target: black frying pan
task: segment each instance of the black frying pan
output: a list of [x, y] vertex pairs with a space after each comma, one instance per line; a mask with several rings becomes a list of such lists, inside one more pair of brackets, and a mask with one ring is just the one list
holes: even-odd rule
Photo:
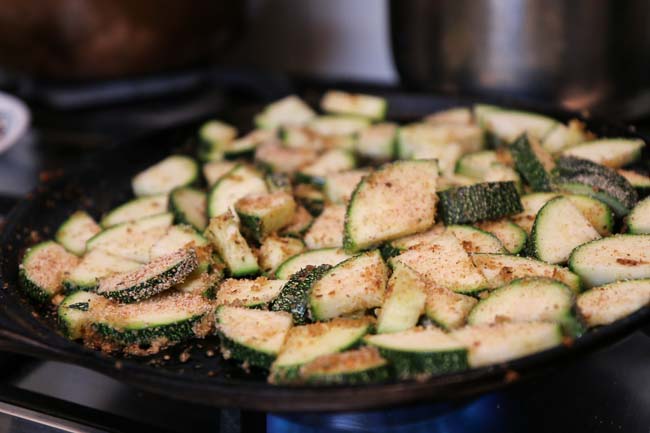
[[[222, 359], [218, 354], [216, 337], [175, 347], [150, 358], [118, 358], [88, 349], [59, 335], [52, 313], [33, 307], [20, 293], [17, 282], [18, 266], [25, 248], [43, 238], [51, 237], [60, 223], [75, 210], [83, 207], [96, 217], [130, 197], [130, 179], [135, 173], [165, 156], [171, 151], [192, 151], [182, 144], [195, 129], [196, 124], [153, 134], [122, 147], [41, 186], [18, 205], [9, 216], [1, 238], [0, 261], [0, 349], [85, 366], [147, 390], [184, 400], [218, 406], [228, 406], [267, 411], [330, 411], [357, 410], [422, 401], [447, 400], [466, 397], [505, 386], [513, 381], [545, 372], [572, 359], [621, 339], [650, 321], [650, 308], [645, 308], [614, 324], [597, 329], [574, 341], [571, 345], [559, 347], [508, 363], [456, 373], [437, 376], [423, 382], [400, 381], [364, 386], [299, 387], [272, 386], [266, 383], [264, 373], [256, 370], [246, 373], [233, 362]], [[433, 99], [421, 96], [391, 101], [392, 117], [401, 121], [408, 120], [451, 105], [456, 101]], [[587, 121], [590, 129], [600, 135], [632, 136], [631, 130], [595, 121]], [[567, 120], [566, 113], [550, 112], [556, 117]]]

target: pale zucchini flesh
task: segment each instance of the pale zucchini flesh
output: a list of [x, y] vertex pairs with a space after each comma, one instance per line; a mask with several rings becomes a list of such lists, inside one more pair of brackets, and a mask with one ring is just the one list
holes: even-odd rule
[[181, 155], [172, 155], [136, 175], [132, 181], [132, 188], [136, 196], [145, 196], [161, 194], [166, 194], [178, 187], [190, 185], [196, 182], [199, 177], [199, 168], [197, 163], [192, 158]]
[[377, 333], [386, 333], [404, 331], [416, 325], [424, 310], [426, 299], [426, 284], [418, 274], [407, 266], [400, 263], [396, 263], [390, 278], [388, 281], [384, 300], [377, 318]]
[[341, 249], [335, 248], [325, 248], [323, 249], [311, 250], [296, 255], [288, 259], [278, 267], [275, 273], [276, 278], [283, 279], [287, 279], [295, 273], [308, 266], [316, 267], [325, 264], [334, 266], [352, 257]]
[[86, 249], [86, 241], [101, 231], [101, 228], [87, 212], [83, 211], [77, 211], [70, 216], [58, 229], [55, 235], [55, 240], [70, 252], [78, 256], [82, 256]]
[[581, 317], [588, 327], [606, 325], [610, 324], [631, 314], [640, 309], [650, 305], [650, 280], [646, 279], [620, 281], [593, 288], [579, 296], [577, 300], [577, 307]]
[[127, 202], [115, 208], [108, 213], [101, 219], [100, 223], [103, 228], [108, 228], [125, 222], [129, 222], [148, 217], [161, 214], [166, 213], [168, 208], [168, 194], [161, 194], [150, 196], [137, 198]]
[[309, 249], [336, 248], [341, 248], [343, 245], [343, 237], [346, 208], [344, 205], [326, 205], [320, 215], [316, 218], [303, 237], [305, 244]]
[[236, 277], [253, 275], [257, 275], [260, 270], [257, 260], [250, 247], [241, 233], [237, 222], [231, 212], [227, 212], [211, 219], [206, 231], [205, 235], [215, 248], [225, 263], [231, 275]]

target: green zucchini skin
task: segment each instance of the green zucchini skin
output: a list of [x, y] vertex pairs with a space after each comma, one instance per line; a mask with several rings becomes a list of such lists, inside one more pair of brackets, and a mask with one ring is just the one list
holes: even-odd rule
[[392, 368], [388, 365], [381, 366], [361, 371], [323, 375], [313, 375], [304, 380], [306, 384], [321, 385], [360, 385], [364, 384], [384, 382], [390, 379], [393, 375]]
[[246, 234], [246, 237], [255, 241], [259, 243], [263, 237], [263, 224], [262, 219], [258, 216], [252, 214], [240, 213], [238, 211], [238, 216], [240, 220], [241, 227], [241, 231]]
[[483, 183], [450, 189], [439, 192], [439, 211], [445, 225], [468, 224], [478, 221], [496, 219], [522, 212], [523, 209], [515, 183], [510, 181], [508, 182], [497, 182]]
[[117, 329], [105, 323], [96, 323], [92, 324], [93, 330], [101, 336], [115, 342], [126, 345], [131, 344], [149, 344], [153, 341], [160, 338], [165, 338], [173, 342], [180, 342], [186, 340], [195, 336], [194, 327], [196, 325], [205, 318], [205, 314], [192, 316], [188, 319], [173, 323], [139, 329]]
[[293, 317], [293, 321], [295, 325], [311, 323], [309, 307], [309, 296], [312, 285], [322, 277], [333, 266], [324, 264], [317, 267], [309, 266], [292, 275], [280, 292], [277, 298], [270, 304], [270, 311], [282, 311], [289, 312]]
[[[73, 254], [68, 252], [60, 245], [53, 241], [45, 241], [31, 247], [26, 252], [19, 269], [19, 285], [25, 295], [32, 299], [36, 304], [45, 304], [55, 295], [63, 290], [63, 280], [65, 273], [78, 263], [78, 258]], [[56, 276], [55, 281], [39, 283], [39, 278], [38, 273], [52, 275]], [[54, 283], [52, 287], [45, 287], [50, 283]], [[33, 265], [34, 261], [38, 264], [35, 268]], [[43, 263], [37, 263], [40, 261], [46, 261]]]
[[276, 356], [271, 354], [265, 353], [261, 351], [255, 350], [242, 344], [238, 343], [223, 334], [224, 333], [218, 332], [222, 349], [230, 353], [230, 358], [238, 360], [244, 360], [250, 365], [259, 367], [269, 369]]
[[523, 134], [516, 139], [510, 146], [510, 150], [514, 160], [516, 169], [531, 187], [535, 191], [553, 191], [553, 182], [552, 175], [546, 169], [539, 159], [525, 134]]
[[412, 378], [424, 375], [433, 375], [465, 370], [468, 369], [467, 350], [452, 350], [441, 352], [410, 352], [387, 349], [379, 347], [380, 354], [390, 362], [398, 377], [403, 378]]
[[25, 294], [31, 299], [38, 304], [44, 304], [48, 302], [51, 298], [52, 294], [47, 291], [31, 280], [25, 270], [21, 268], [19, 271], [19, 276], [20, 286]]
[[301, 383], [320, 385], [324, 384], [331, 385], [352, 385], [382, 382], [392, 378], [392, 369], [386, 360], [382, 358], [375, 348], [364, 346], [362, 348], [322, 356], [300, 368]]

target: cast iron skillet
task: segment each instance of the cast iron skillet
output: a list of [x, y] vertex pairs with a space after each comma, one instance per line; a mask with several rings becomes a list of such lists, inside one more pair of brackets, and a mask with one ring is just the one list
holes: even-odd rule
[[[190, 125], [153, 134], [103, 156], [39, 187], [19, 204], [9, 216], [1, 238], [0, 259], [0, 349], [79, 365], [93, 369], [130, 384], [175, 398], [210, 405], [269, 411], [338, 411], [368, 409], [422, 401], [434, 401], [458, 399], [501, 387], [521, 378], [527, 378], [561, 365], [572, 359], [621, 339], [650, 321], [650, 308], [645, 308], [618, 322], [595, 330], [569, 344], [503, 364], [433, 377], [425, 382], [399, 381], [363, 386], [299, 387], [272, 386], [266, 383], [264, 372], [253, 370], [247, 374], [233, 362], [223, 360], [219, 355], [217, 337], [176, 347], [158, 355], [144, 359], [112, 357], [86, 348], [63, 337], [57, 330], [55, 321], [47, 311], [33, 307], [20, 293], [17, 284], [18, 266], [25, 248], [41, 239], [52, 237], [53, 232], [68, 215], [79, 208], [86, 209], [96, 217], [130, 197], [130, 178], [137, 172], [172, 152], [191, 152], [187, 145], [181, 145], [197, 125]], [[427, 100], [419, 97], [411, 101], [395, 101], [394, 107], [408, 108], [396, 114], [400, 121], [409, 120], [453, 104], [450, 100]], [[598, 122], [587, 121], [590, 129], [600, 135], [610, 136], [633, 135], [630, 130]], [[567, 120], [566, 113], [551, 112], [556, 117]]]

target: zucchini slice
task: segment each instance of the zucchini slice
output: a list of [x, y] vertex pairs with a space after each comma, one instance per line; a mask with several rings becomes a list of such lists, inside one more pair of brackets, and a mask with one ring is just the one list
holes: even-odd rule
[[198, 132], [198, 144], [197, 155], [200, 161], [218, 161], [223, 159], [224, 155], [224, 149], [225, 145], [233, 141], [236, 137], [238, 132], [236, 128], [224, 122], [217, 120], [210, 120], [202, 124]]
[[292, 195], [286, 192], [280, 191], [281, 192], [258, 194], [250, 194], [238, 200], [235, 204], [235, 209], [240, 219], [242, 230], [245, 234], [259, 242], [268, 235], [279, 230], [290, 223], [295, 212], [296, 204]]
[[212, 161], [204, 164], [202, 168], [204, 178], [205, 178], [208, 187], [212, 187], [215, 183], [234, 168], [237, 166], [237, 162], [233, 161]]
[[44, 303], [63, 290], [63, 279], [79, 262], [79, 258], [68, 252], [60, 245], [53, 241], [46, 241], [33, 246], [26, 251], [19, 269], [19, 275], [21, 286], [25, 294], [38, 303]]
[[196, 337], [202, 338], [212, 333], [214, 328], [213, 304], [201, 296], [174, 291], [169, 291], [137, 303], [127, 304], [106, 301], [102, 302], [91, 302], [90, 307], [90, 312], [92, 323], [91, 327], [99, 338], [101, 347], [105, 348], [105, 342], [109, 342], [120, 346], [125, 345], [128, 352], [132, 344], [135, 354], [141, 353], [140, 345], [150, 345], [152, 350], [156, 352], [164, 347]]
[[316, 267], [325, 264], [333, 266], [351, 257], [342, 250], [335, 248], [325, 248], [323, 249], [307, 251], [296, 255], [288, 259], [278, 267], [275, 273], [276, 278], [281, 279], [287, 279], [292, 275], [304, 268], [309, 266]]
[[416, 246], [388, 260], [392, 267], [396, 262], [400, 262], [410, 267], [421, 275], [430, 283], [461, 293], [474, 293], [487, 288], [487, 282], [479, 270], [475, 266], [459, 240], [449, 233], [445, 233], [429, 243]]
[[344, 384], [348, 385], [374, 383], [385, 381], [391, 377], [391, 370], [387, 360], [382, 357], [376, 348], [368, 347], [337, 353], [323, 355], [303, 365], [299, 371], [300, 381], [309, 384]]
[[556, 154], [568, 147], [574, 146], [589, 139], [590, 133], [586, 131], [586, 127], [584, 123], [576, 119], [571, 119], [567, 125], [559, 123], [547, 134], [544, 137], [541, 142], [542, 146], [551, 154]]
[[221, 306], [216, 309], [217, 330], [220, 337], [222, 353], [226, 359], [232, 358], [250, 365], [265, 368], [269, 368], [279, 352], [292, 325], [291, 315], [283, 312], [274, 312], [237, 307]]
[[268, 192], [266, 184], [262, 175], [252, 168], [244, 164], [240, 164], [219, 180], [210, 190], [208, 194], [208, 217], [216, 217], [230, 210], [239, 199], [251, 194], [262, 194]]
[[86, 249], [86, 241], [101, 231], [101, 228], [87, 212], [83, 211], [77, 211], [64, 221], [58, 229], [55, 235], [55, 240], [70, 252], [78, 256], [83, 255]]
[[288, 125], [282, 127], [279, 131], [279, 136], [284, 146], [285, 147], [293, 149], [313, 149], [311, 150], [321, 151], [325, 145], [325, 139], [307, 127], [303, 126]]
[[304, 243], [299, 239], [288, 237], [280, 237], [273, 235], [266, 238], [262, 243], [258, 253], [258, 258], [260, 266], [264, 274], [269, 275], [273, 275], [279, 266], [288, 259], [304, 251], [305, 247]]
[[418, 327], [405, 331], [388, 334], [369, 335], [363, 338], [365, 343], [377, 348], [382, 356], [390, 361], [399, 378], [424, 378], [428, 376], [464, 370], [468, 368], [468, 352], [466, 346], [452, 338], [439, 329], [433, 328], [426, 329]]
[[127, 202], [115, 208], [108, 213], [101, 219], [100, 224], [103, 228], [108, 228], [119, 224], [166, 213], [168, 208], [168, 196], [165, 194], [137, 198]]
[[426, 231], [394, 240], [382, 246], [382, 254], [388, 258], [395, 256], [409, 249], [419, 245], [430, 244], [436, 241], [440, 235], [444, 233], [447, 229], [441, 224], [436, 224], [430, 229]]
[[255, 256], [244, 238], [240, 232], [239, 227], [232, 213], [229, 211], [211, 219], [205, 233], [205, 235], [215, 248], [219, 255], [225, 263], [231, 275], [236, 277], [257, 275], [260, 271], [256, 256]]
[[445, 124], [445, 125], [425, 123], [415, 123], [409, 125], [401, 126], [398, 130], [397, 145], [396, 154], [399, 159], [408, 159], [413, 158], [416, 153], [433, 145], [437, 145], [453, 143], [457, 143], [461, 149], [461, 153], [466, 153], [475, 152], [481, 150], [484, 146], [482, 129], [474, 125]]
[[286, 227], [281, 230], [280, 234], [291, 237], [298, 238], [302, 238], [305, 233], [309, 228], [313, 224], [314, 218], [303, 206], [297, 204], [296, 210], [292, 219], [290, 223]]
[[204, 272], [208, 270], [212, 262], [212, 250], [210, 242], [193, 228], [186, 225], [171, 226], [165, 234], [151, 247], [150, 254], [151, 259], [160, 257], [174, 253], [181, 249], [192, 249], [196, 252], [198, 264], [197, 271]]
[[156, 258], [142, 267], [134, 271], [111, 275], [103, 278], [99, 282], [96, 292], [104, 297], [115, 300], [121, 303], [134, 303], [151, 297], [172, 287], [177, 284], [182, 282], [197, 268], [198, 264], [196, 253], [193, 249], [181, 249], [174, 253]]
[[343, 205], [326, 205], [321, 213], [314, 221], [305, 234], [303, 238], [306, 246], [310, 249], [335, 248], [339, 248], [343, 246], [343, 236], [346, 207]]
[[175, 222], [179, 224], [187, 224], [193, 227], [197, 230], [201, 231], [205, 230], [207, 223], [207, 201], [206, 194], [202, 191], [188, 187], [181, 187], [172, 191], [169, 198], [169, 210], [174, 214]]
[[263, 111], [254, 118], [255, 125], [260, 128], [271, 129], [287, 125], [298, 125], [306, 123], [315, 117], [314, 111], [301, 99], [297, 96], [291, 95], [272, 103], [265, 107]]
[[509, 283], [516, 279], [527, 277], [543, 277], [555, 279], [563, 283], [569, 287], [575, 292], [579, 292], [581, 287], [581, 282], [580, 277], [569, 270], [563, 267], [528, 258], [522, 257], [499, 254], [474, 254], [471, 259], [487, 280], [488, 287], [494, 289]]
[[467, 107], [459, 107], [438, 111], [427, 116], [423, 119], [425, 123], [438, 124], [450, 124], [469, 125], [473, 123], [473, 115], [471, 109]]
[[147, 263], [150, 258], [150, 249], [167, 231], [172, 224], [173, 216], [171, 213], [166, 213], [144, 218], [131, 222], [122, 223], [111, 227], [99, 233], [87, 241], [87, 251], [91, 251], [95, 249], [101, 249], [109, 253], [142, 263]]
[[637, 203], [637, 204], [631, 211], [626, 218], [626, 222], [629, 232], [633, 234], [650, 234], [650, 198], [646, 198]]
[[551, 173], [555, 167], [554, 159], [541, 146], [538, 141], [532, 139], [525, 135], [520, 135], [510, 146], [510, 150], [517, 170], [534, 191], [553, 191], [553, 181]]
[[563, 339], [562, 329], [559, 324], [550, 322], [506, 322], [490, 325], [483, 325], [469, 326], [453, 331], [449, 335], [469, 349], [469, 366], [476, 367], [498, 364], [546, 350], [561, 344]]
[[641, 156], [642, 149], [645, 145], [644, 141], [640, 139], [612, 138], [608, 138], [588, 142], [584, 142], [564, 150], [560, 153], [564, 156], [569, 156], [588, 160], [598, 164], [613, 168], [618, 168], [637, 161]]
[[64, 335], [68, 338], [73, 340], [81, 338], [85, 332], [85, 328], [91, 324], [91, 316], [89, 312], [91, 303], [103, 298], [96, 294], [84, 291], [79, 291], [65, 297], [59, 305], [57, 312], [60, 326]]
[[552, 118], [535, 113], [513, 110], [504, 109], [493, 106], [480, 105], [475, 107], [475, 114], [479, 123], [486, 129], [501, 138], [509, 142], [513, 141], [522, 134], [526, 133], [538, 140], [542, 139], [554, 129], [560, 123]]
[[464, 325], [470, 312], [477, 302], [476, 298], [469, 296], [463, 295], [441, 287], [429, 286], [426, 290], [426, 298], [425, 311], [427, 316], [433, 323], [446, 330], [456, 329]]
[[332, 173], [326, 176], [323, 190], [328, 201], [334, 204], [348, 204], [354, 191], [363, 178], [365, 176], [369, 174], [369, 170], [360, 169], [358, 170], [350, 170], [337, 173]]
[[379, 123], [370, 126], [360, 131], [358, 138], [355, 143], [354, 149], [356, 153], [364, 158], [379, 162], [385, 162], [391, 160], [395, 153], [397, 130], [397, 125], [393, 123]]
[[599, 234], [579, 210], [568, 198], [558, 197], [546, 203], [539, 212], [535, 220], [530, 239], [531, 253], [540, 260], [553, 264], [565, 263], [574, 249], [580, 245], [600, 238]]
[[99, 283], [99, 280], [110, 275], [114, 274], [134, 271], [143, 265], [139, 262], [135, 261], [118, 256], [104, 251], [100, 249], [96, 249], [85, 254], [78, 265], [73, 268], [64, 278], [63, 285], [67, 293], [71, 293], [77, 291], [92, 291], [96, 289]]
[[457, 162], [455, 169], [455, 173], [477, 179], [482, 180], [490, 168], [492, 164], [498, 161], [496, 152], [491, 150], [485, 150], [483, 151], [475, 152], [463, 155]]
[[492, 292], [486, 299], [482, 299], [473, 309], [467, 318], [469, 325], [485, 325], [508, 321], [513, 322], [524, 322], [535, 321], [564, 323], [573, 320], [572, 311], [574, 294], [570, 288], [556, 280], [544, 278], [522, 278], [514, 281]]
[[501, 182], [481, 183], [473, 185], [449, 189], [438, 193], [440, 201], [439, 206], [439, 212], [445, 225], [465, 224], [488, 219], [495, 219], [519, 213], [523, 210], [515, 183], [511, 182]]
[[616, 282], [594, 288], [580, 295], [577, 300], [577, 307], [581, 317], [588, 327], [600, 326], [610, 324], [633, 313], [642, 308], [650, 305], [650, 279], [641, 279]]
[[287, 281], [283, 280], [270, 280], [264, 277], [259, 277], [255, 280], [245, 279], [224, 279], [217, 288], [216, 299], [216, 305], [226, 305], [253, 308], [264, 307], [277, 298]]
[[498, 238], [492, 234], [475, 227], [464, 225], [451, 225], [447, 227], [447, 231], [456, 237], [461, 243], [466, 252], [471, 253], [506, 253], [504, 246]]
[[279, 293], [270, 306], [271, 311], [282, 311], [291, 313], [294, 324], [303, 324], [311, 322], [311, 315], [309, 309], [309, 304], [310, 292], [315, 282], [332, 267], [328, 265], [321, 265], [317, 267], [308, 266], [293, 274], [282, 288]]
[[497, 237], [501, 242], [504, 248], [511, 254], [517, 254], [522, 251], [526, 243], [527, 237], [526, 231], [516, 224], [506, 219], [499, 219], [501, 220], [485, 221], [476, 223], [476, 226], [480, 229], [490, 233]]
[[376, 120], [380, 120], [384, 118], [386, 114], [388, 105], [386, 99], [375, 96], [362, 94], [355, 94], [339, 91], [327, 91], [321, 100], [321, 106], [322, 110], [329, 113], [350, 115], [364, 117]]
[[384, 301], [379, 312], [377, 322], [377, 333], [386, 333], [404, 331], [415, 326], [423, 313], [426, 299], [426, 286], [420, 275], [407, 266], [397, 262], [394, 268], [391, 276], [388, 282]]
[[308, 127], [313, 131], [323, 136], [349, 136], [357, 133], [366, 128], [370, 125], [370, 120], [355, 116], [333, 115], [324, 115], [322, 116], [317, 116], [309, 122]]
[[308, 211], [311, 215], [316, 216], [320, 215], [324, 208], [325, 204], [325, 197], [322, 191], [313, 185], [303, 184], [299, 184], [294, 188], [293, 192], [295, 200]]
[[283, 383], [292, 382], [300, 379], [300, 370], [302, 366], [316, 359], [321, 356], [340, 352], [355, 346], [360, 343], [363, 337], [371, 328], [372, 321], [366, 318], [360, 319], [347, 319], [339, 318], [331, 321], [316, 323], [303, 326], [296, 326], [290, 329], [283, 346], [271, 368], [269, 379], [270, 383]]
[[178, 187], [190, 185], [198, 181], [199, 175], [199, 168], [197, 163], [190, 157], [179, 155], [173, 155], [166, 158], [136, 175], [132, 181], [132, 188], [136, 196], [146, 196], [162, 194], [166, 194]]
[[482, 181], [489, 182], [498, 182], [513, 181], [517, 188], [518, 192], [522, 192], [522, 183], [521, 178], [515, 169], [500, 162], [496, 162], [491, 164], [484, 176]]
[[265, 176], [267, 187], [270, 193], [283, 192], [292, 193], [292, 187], [291, 180], [290, 176], [285, 173], [267, 173]]
[[644, 198], [650, 195], [650, 177], [639, 173], [634, 171], [628, 170], [618, 169], [617, 173], [624, 177], [636, 190], [639, 198]]
[[580, 246], [573, 251], [569, 259], [569, 268], [580, 277], [587, 288], [598, 286], [621, 280], [650, 278], [650, 235], [616, 235], [593, 241]]
[[451, 177], [455, 176], [454, 171], [458, 160], [462, 154], [462, 149], [460, 145], [456, 143], [433, 143], [428, 146], [421, 147], [415, 150], [413, 154], [413, 159], [435, 159], [438, 163], [440, 173], [446, 177]]
[[274, 141], [270, 141], [264, 143], [257, 148], [255, 154], [255, 161], [266, 170], [275, 173], [281, 173], [292, 174], [298, 171], [302, 167], [315, 161], [318, 157], [318, 152], [312, 148], [290, 148], [282, 146], [282, 144]]
[[211, 298], [216, 291], [216, 289], [223, 277], [223, 273], [217, 270], [210, 273], [204, 271], [200, 271], [199, 267], [194, 272], [187, 277], [182, 283], [178, 284], [174, 287], [177, 290], [186, 293], [198, 295]]
[[388, 278], [388, 269], [378, 250], [374, 250], [351, 258], [338, 264], [325, 272], [318, 280], [313, 283], [309, 297], [309, 301], [312, 318], [316, 320], [326, 320], [346, 314], [378, 307], [382, 304]]
[[353, 169], [356, 164], [354, 156], [350, 151], [335, 148], [327, 151], [321, 155], [312, 163], [301, 168], [298, 172], [296, 176], [297, 181], [321, 186], [325, 183], [327, 175]]
[[344, 249], [351, 253], [367, 249], [383, 242], [425, 230], [433, 225], [435, 216], [436, 195], [435, 190], [438, 168], [435, 161], [419, 160], [415, 161], [400, 161], [385, 165], [367, 176], [359, 183], [348, 206], [345, 222]]

